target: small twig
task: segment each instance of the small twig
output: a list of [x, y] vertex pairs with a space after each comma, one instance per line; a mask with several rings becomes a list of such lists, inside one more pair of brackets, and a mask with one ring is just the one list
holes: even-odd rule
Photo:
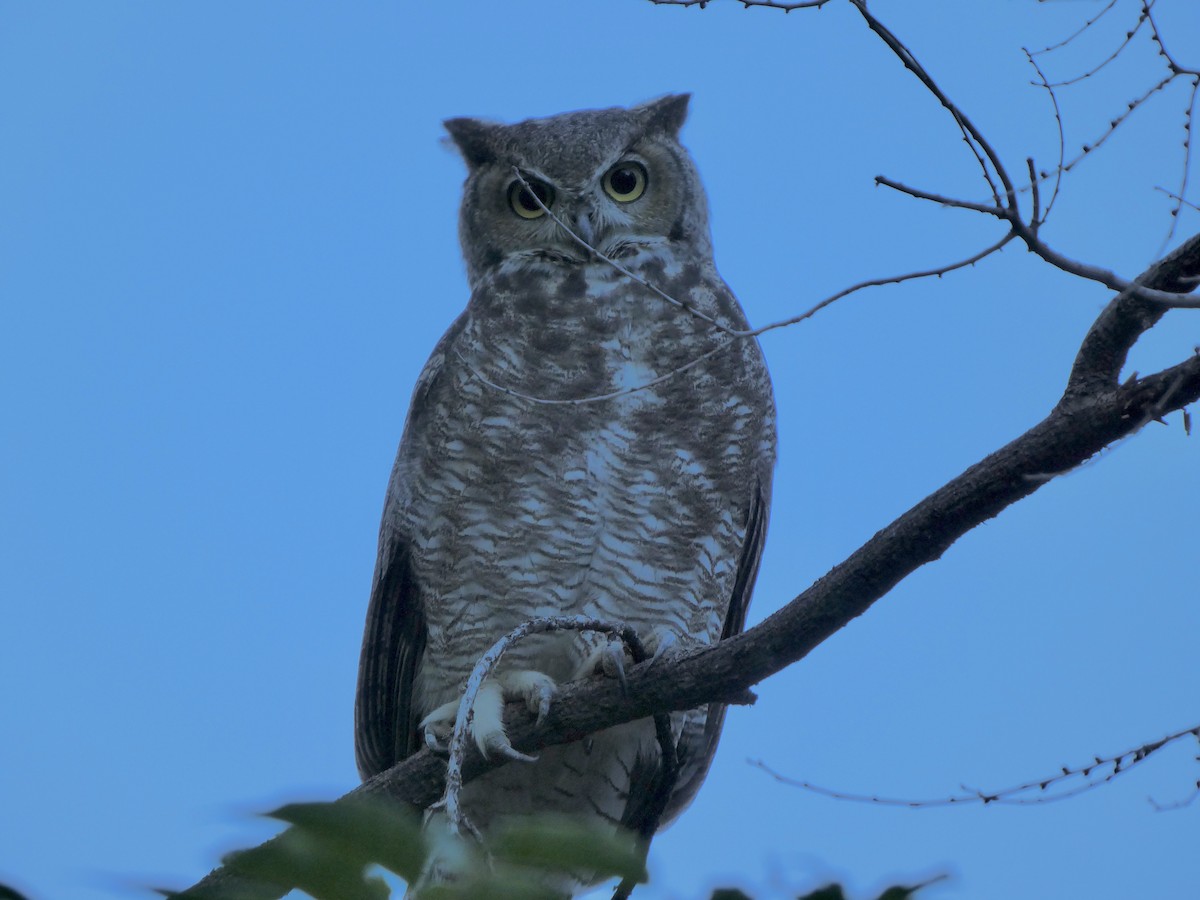
[[[865, 280], [843, 289], [823, 299], [802, 313], [753, 329], [731, 329], [699, 310], [678, 300], [657, 286], [639, 277], [599, 250], [573, 230], [556, 215], [529, 186], [528, 182], [518, 168], [513, 168], [518, 180], [541, 209], [588, 253], [676, 307], [712, 325], [731, 338], [755, 338], [771, 331], [800, 323], [840, 299], [863, 289], [930, 277], [939, 277], [953, 271], [973, 265], [1001, 249], [1017, 235], [1011, 232], [995, 243], [963, 260], [930, 269]], [[512, 397], [544, 405], [575, 405], [612, 400], [645, 390], [667, 381], [689, 370], [729, 346], [729, 342], [723, 342], [679, 367], [639, 385], [606, 393], [578, 398], [549, 398], [533, 396], [494, 382], [484, 376], [459, 353], [459, 358], [477, 379], [486, 386]], [[922, 193], [879, 177], [877, 182], [920, 197], [957, 204], [951, 200]], [[977, 210], [995, 214], [1000, 211], [993, 208], [980, 206]]]
[[773, 330], [796, 324], [814, 315], [821, 310], [846, 296], [866, 288], [902, 283], [907, 281], [931, 277], [940, 277], [956, 270], [972, 266], [1001, 249], [1017, 236], [1010, 232], [994, 244], [962, 260], [938, 267], [898, 275], [866, 280], [841, 290], [825, 298], [801, 314], [766, 325], [752, 332], [754, 337]]
[[1170, 74], [1159, 81], [1141, 95], [1133, 100], [1128, 102], [1125, 109], [1109, 123], [1109, 127], [1096, 139], [1082, 145], [1081, 151], [1073, 158], [1061, 166], [1064, 173], [1069, 172], [1077, 166], [1083, 159], [1106, 143], [1120, 126], [1138, 109], [1143, 106], [1150, 97], [1162, 90], [1175, 79], [1176, 75]]
[[[783, 2], [783, 0], [736, 0], [748, 9], [753, 7], [776, 9], [786, 13], [791, 11], [800, 9], [819, 8], [832, 1], [830, 0], [794, 0], [794, 2]], [[714, 0], [649, 0], [653, 5], [670, 5], [682, 7], [690, 7], [694, 6], [704, 9]]]
[[1167, 48], [1161, 33], [1154, 19], [1153, 10], [1156, 0], [1142, 0], [1142, 9], [1141, 20], [1147, 22], [1150, 26], [1151, 40], [1158, 46], [1160, 54], [1166, 61], [1173, 74], [1198, 74], [1194, 71], [1180, 65]]
[[[1093, 151], [1103, 145], [1134, 111], [1178, 77], [1189, 76], [1193, 78], [1193, 97], [1185, 113], [1185, 148], [1189, 146], [1192, 128], [1191, 124], [1197, 86], [1200, 85], [1200, 70], [1183, 66], [1167, 49], [1161, 33], [1153, 16], [1154, 0], [1142, 0], [1137, 23], [1127, 31], [1120, 47], [1099, 65], [1074, 78], [1051, 83], [1042, 76], [1042, 86], [1049, 90], [1056, 86], [1065, 86], [1078, 83], [1089, 77], [1121, 53], [1142, 29], [1143, 25], [1149, 25], [1150, 40], [1156, 45], [1158, 54], [1166, 63], [1167, 75], [1143, 94], [1126, 104], [1126, 110], [1109, 122], [1109, 127], [1096, 139], [1084, 144], [1080, 153], [1068, 162], [1060, 161], [1056, 174], [1057, 178], [1071, 170]], [[1186, 182], [1190, 165], [1190, 152], [1185, 152], [1183, 177]], [[1163, 251], [1174, 234], [1174, 222], [1159, 252]], [[1031, 55], [1048, 52], [1062, 45], [1057, 45]], [[1049, 178], [1050, 172], [1041, 172], [1041, 178]]]
[[[1179, 193], [1180, 201], [1186, 195], [1192, 154], [1192, 140], [1198, 91], [1200, 91], [1200, 69], [1190, 68], [1182, 66], [1168, 49], [1152, 12], [1153, 0], [1143, 0], [1143, 18], [1149, 23], [1151, 38], [1158, 47], [1159, 55], [1165, 60], [1173, 78], [1182, 75], [1190, 75], [1193, 80], [1191, 96], [1185, 111], [1184, 163]], [[1176, 232], [1181, 206], [1177, 204], [1171, 213], [1171, 224], [1160, 248], [1160, 254], [1169, 243]]]
[[[940, 277], [956, 270], [972, 266], [1001, 249], [1017, 236], [1010, 231], [997, 242], [966, 258], [952, 263], [924, 270], [865, 280], [838, 291], [826, 297], [802, 313], [752, 330], [736, 332], [733, 338], [756, 337], [771, 331], [800, 323], [842, 298], [864, 289], [931, 277]], [[459, 353], [458, 358], [478, 380], [486, 386], [512, 397], [543, 405], [578, 405], [615, 399], [637, 393], [663, 383], [692, 368], [727, 347], [728, 343], [718, 345], [696, 358], [664, 374], [639, 385], [603, 394], [579, 398], [556, 399], [533, 396], [496, 383], [485, 377]]]
[[[1129, 771], [1166, 746], [1189, 736], [1200, 738], [1199, 724], [1124, 752], [1106, 757], [1094, 757], [1092, 762], [1072, 768], [1064, 766], [1055, 774], [991, 792], [960, 786], [964, 793], [929, 799], [904, 799], [854, 793], [831, 789], [782, 775], [760, 760], [748, 760], [749, 764], [764, 771], [779, 782], [838, 800], [906, 808], [923, 808], [966, 805], [971, 803], [1021, 805], [1035, 805], [1056, 802], [1073, 797], [1112, 781], [1118, 776]], [[1075, 777], [1085, 779], [1083, 784], [1055, 793], [1046, 793], [1049, 788]], [[1192, 801], [1194, 796], [1184, 803], [1167, 807], [1155, 805], [1160, 809], [1178, 808]], [[1021, 795], [1036, 791], [1041, 795], [1030, 797]]]
[[1060, 270], [1098, 283], [1123, 294], [1128, 293], [1166, 308], [1200, 308], [1200, 298], [1152, 289], [1127, 280], [1104, 268], [1072, 259], [1055, 250], [1038, 237], [1033, 227], [1024, 222], [1007, 208], [989, 206], [954, 199], [905, 185], [882, 176], [876, 176], [876, 183], [920, 199], [926, 200], [950, 207], [984, 213], [1010, 223], [1014, 236], [1020, 238], [1029, 250]]
[[[640, 278], [595, 248], [572, 230], [543, 203], [536, 193], [530, 190], [530, 194], [541, 209], [565, 230], [581, 246], [617, 271], [653, 292], [666, 301], [713, 325], [732, 338], [753, 338], [773, 330], [799, 323], [841, 298], [868, 287], [879, 286], [928, 277], [939, 277], [952, 271], [972, 265], [1000, 249], [1011, 239], [1011, 235], [964, 260], [932, 269], [862, 281], [825, 298], [803, 313], [754, 329], [739, 330], [730, 328], [673, 297], [658, 287]], [[609, 399], [629, 394], [661, 382], [691, 367], [721, 349], [717, 347], [683, 366], [644, 385], [582, 400], [545, 400], [522, 394], [481, 379], [494, 388], [524, 399], [545, 403], [575, 403]], [[970, 204], [923, 193], [877, 176], [876, 182], [926, 199], [996, 215], [1002, 212], [1001, 208]], [[521, 184], [528, 189], [528, 183], [514, 166]]]
[[[958, 106], [947, 95], [904, 43], [868, 11], [866, 0], [849, 0], [864, 19], [869, 27], [952, 116], [981, 168], [982, 174], [992, 192], [995, 206], [1011, 209], [1015, 215], [1017, 211], [1017, 199], [1014, 185], [997, 153], [981, 132]], [[993, 169], [1003, 188], [1003, 195], [992, 174]]]
[[1186, 109], [1184, 126], [1185, 136], [1183, 143], [1184, 156], [1178, 196], [1176, 204], [1170, 213], [1171, 223], [1168, 231], [1159, 249], [1160, 256], [1176, 233], [1181, 211], [1185, 204], [1196, 210], [1196, 205], [1184, 200], [1188, 188], [1193, 146], [1192, 136], [1198, 93], [1200, 93], [1200, 74], [1193, 78], [1190, 100]]
[[[1085, 32], [1116, 5], [1117, 0], [1109, 0], [1109, 2], [1098, 14], [1091, 19], [1086, 21], [1084, 25], [1064, 39], [1053, 45], [1045, 47], [1037, 51], [1033, 51], [1034, 55], [1039, 55], [1051, 52], [1066, 46]], [[1045, 0], [1039, 0], [1039, 2], [1045, 2]]]
[[1114, 51], [1100, 62], [1091, 68], [1074, 77], [1049, 84], [1048, 87], [1063, 87], [1075, 85], [1095, 75], [1120, 56], [1122, 52], [1126, 49], [1140, 30], [1146, 19], [1144, 15], [1139, 17], [1138, 23], [1130, 30], [1126, 32], [1124, 38]]
[[599, 250], [579, 235], [549, 208], [531, 187], [518, 167], [514, 166], [513, 170], [519, 182], [541, 210], [547, 215], [575, 241], [585, 250], [631, 280], [649, 290], [667, 302], [706, 322], [720, 331], [730, 335], [740, 335], [739, 331], [723, 324], [713, 317], [673, 297], [657, 286], [641, 278], [619, 263]]
[[1010, 211], [1002, 206], [984, 204], [953, 198], [924, 190], [898, 182], [882, 175], [877, 175], [874, 180], [876, 185], [881, 185], [911, 196], [917, 199], [927, 200], [949, 208], [957, 208], [982, 213], [1006, 220], [1010, 218]]
[[1185, 206], [1193, 210], [1200, 212], [1200, 206], [1185, 199], [1180, 195], [1166, 189], [1157, 185], [1154, 189], [1164, 194], [1178, 203], [1181, 207]]
[[[1035, 231], [1046, 221], [1059, 194], [1064, 172], [1063, 166], [1065, 155], [1065, 130], [1061, 111], [1055, 90], [1049, 83], [1044, 73], [1032, 54], [1027, 48], [1022, 48], [1040, 80], [1040, 84], [1050, 97], [1056, 124], [1058, 140], [1058, 158], [1053, 189], [1045, 211], [1039, 219], [1035, 211], [1032, 223]], [[1033, 171], [1031, 165], [1029, 189], [1035, 192], [1035, 207], [1039, 176]], [[1047, 173], [1041, 173], [1041, 178], [1045, 177]]]
[[1032, 193], [1033, 208], [1030, 221], [1031, 230], [1036, 234], [1043, 221], [1041, 214], [1040, 201], [1040, 194], [1034, 161], [1032, 157], [1027, 157], [1026, 161], [1028, 174], [1029, 174]]

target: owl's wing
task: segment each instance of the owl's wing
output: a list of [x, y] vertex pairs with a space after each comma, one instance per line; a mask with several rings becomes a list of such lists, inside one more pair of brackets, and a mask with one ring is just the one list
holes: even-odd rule
[[[650, 837], [653, 829], [677, 816], [693, 799], [706, 775], [715, 753], [726, 711], [726, 704], [710, 703], [702, 725], [698, 722], [690, 729], [686, 726], [679, 740], [679, 769], [673, 786], [664, 785], [657, 753], [648, 759], [639, 757], [631, 769], [629, 798], [620, 823], [643, 837]], [[724, 621], [721, 640], [742, 632], [764, 545], [768, 515], [768, 502], [762, 481], [756, 480], [748, 513], [745, 538], [741, 548], [730, 604]], [[664, 789], [670, 790], [670, 796], [663, 798]]]
[[365, 779], [384, 771], [422, 747], [422, 739], [418, 725], [421, 715], [414, 692], [415, 679], [427, 642], [424, 590], [414, 573], [410, 540], [397, 526], [406, 496], [402, 463], [407, 451], [427, 440], [429, 415], [436, 413], [445, 360], [466, 321], [465, 313], [445, 332], [419, 377], [413, 393], [396, 466], [391, 477], [381, 527], [379, 550], [361, 653], [355, 711], [355, 748], [359, 774]]
[[407, 543], [398, 539], [384, 543], [380, 550], [379, 570], [370, 601], [360, 663], [355, 712], [355, 746], [358, 769], [364, 779], [386, 770], [418, 749], [418, 712], [414, 704], [413, 689], [417, 667], [426, 645], [426, 623], [419, 587], [414, 581]]

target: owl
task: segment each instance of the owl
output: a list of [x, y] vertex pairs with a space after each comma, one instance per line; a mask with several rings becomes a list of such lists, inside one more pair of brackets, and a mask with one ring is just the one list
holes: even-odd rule
[[[630, 108], [579, 111], [507, 125], [462, 117], [444, 123], [467, 168], [458, 227], [470, 290], [469, 304], [438, 343], [417, 381], [386, 495], [361, 659], [355, 716], [357, 764], [366, 779], [449, 734], [466, 678], [496, 638], [535, 616], [580, 615], [631, 624], [651, 651], [661, 654], [713, 643], [742, 629], [765, 538], [776, 444], [773, 397], [765, 362], [739, 305], [714, 266], [704, 188], [679, 135], [690, 97], [677, 94]], [[641, 720], [545, 751], [533, 762], [513, 762], [465, 785], [461, 799], [466, 816], [483, 833], [502, 819], [546, 813], [575, 814], [608, 829], [649, 830], [647, 802], [660, 776], [659, 747], [651, 720]], [[559, 632], [527, 638], [510, 649], [475, 701], [474, 737], [484, 753], [509, 751], [501, 714], [505, 699], [521, 698], [536, 711], [552, 703], [556, 685], [598, 672], [613, 674], [614, 646], [601, 634]], [[713, 704], [671, 715], [680, 767], [660, 822], [674, 819], [694, 797], [712, 761], [724, 718], [724, 706]], [[588, 883], [587, 873], [567, 878], [556, 888], [569, 897]]]

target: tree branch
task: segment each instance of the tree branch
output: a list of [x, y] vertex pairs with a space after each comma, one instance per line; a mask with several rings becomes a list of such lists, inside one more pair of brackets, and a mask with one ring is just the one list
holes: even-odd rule
[[[1105, 309], [1084, 339], [1062, 398], [1042, 422], [970, 468], [885, 527], [845, 561], [759, 625], [718, 644], [682, 656], [643, 662], [628, 671], [626, 689], [611, 679], [596, 677], [563, 685], [540, 725], [519, 702], [506, 706], [506, 725], [512, 745], [524, 753], [576, 740], [606, 728], [659, 713], [692, 708], [709, 702], [748, 703], [753, 685], [801, 659], [876, 602], [908, 574], [939, 557], [963, 534], [1035, 491], [1055, 475], [1069, 471], [1111, 444], [1138, 431], [1145, 423], [1200, 399], [1200, 354], [1156, 374], [1119, 384], [1120, 369], [1131, 346], [1164, 315], [1164, 309], [1126, 290]], [[424, 749], [345, 795], [385, 797], [424, 808], [438, 800], [444, 788], [446, 762]], [[1191, 288], [1200, 274], [1200, 235], [1196, 235], [1136, 279], [1137, 286], [1176, 293]], [[194, 898], [222, 896], [261, 900], [283, 896], [284, 888], [247, 882], [220, 867], [180, 896]], [[462, 769], [465, 781], [506, 763], [505, 759], [485, 760], [471, 745]]]

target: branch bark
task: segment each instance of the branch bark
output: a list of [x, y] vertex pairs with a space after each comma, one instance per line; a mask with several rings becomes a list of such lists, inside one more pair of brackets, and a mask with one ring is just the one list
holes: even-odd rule
[[[718, 644], [684, 656], [641, 663], [628, 671], [626, 692], [613, 680], [596, 677], [564, 685], [540, 726], [520, 703], [509, 703], [505, 719], [513, 746], [526, 753], [581, 737], [631, 720], [714, 702], [752, 703], [751, 686], [799, 660], [875, 603], [912, 571], [940, 557], [959, 537], [1113, 443], [1133, 434], [1146, 424], [1200, 399], [1200, 352], [1164, 371], [1119, 383], [1120, 372], [1128, 352], [1140, 336], [1163, 317], [1165, 308], [1137, 297], [1136, 289], [1119, 294], [1100, 315], [1083, 341], [1062, 398], [1045, 419], [1007, 445], [971, 467], [877, 533], [855, 553], [759, 625]], [[425, 749], [348, 793], [342, 800], [369, 794], [423, 807], [436, 801], [444, 790], [445, 761]], [[1200, 273], [1200, 234], [1140, 275], [1135, 284], [1157, 290], [1181, 293], [1191, 289]], [[213, 896], [266, 900], [283, 896], [284, 888], [248, 883], [221, 867], [179, 896], [191, 898]], [[462, 772], [467, 781], [507, 761], [483, 759], [472, 744]]]

